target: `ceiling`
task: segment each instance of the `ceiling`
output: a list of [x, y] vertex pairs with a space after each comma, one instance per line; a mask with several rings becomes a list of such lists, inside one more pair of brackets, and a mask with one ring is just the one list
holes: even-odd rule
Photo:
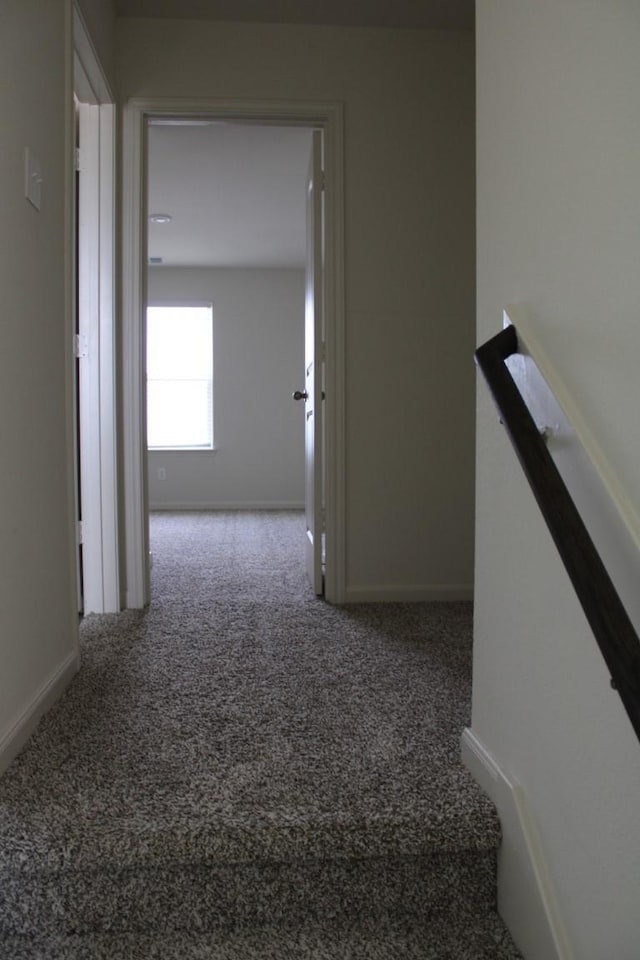
[[474, 30], [474, 0], [320, 0], [229, 0], [115, 0], [117, 15], [124, 17], [149, 17], [287, 23], [303, 23], [324, 25]]
[[305, 254], [305, 181], [310, 150], [311, 130], [291, 127], [272, 127], [217, 121], [204, 125], [157, 125], [157, 120], [149, 128], [148, 214], [169, 214], [173, 219], [167, 224], [149, 223], [149, 257], [162, 257], [162, 266], [201, 266], [290, 268], [303, 266]]

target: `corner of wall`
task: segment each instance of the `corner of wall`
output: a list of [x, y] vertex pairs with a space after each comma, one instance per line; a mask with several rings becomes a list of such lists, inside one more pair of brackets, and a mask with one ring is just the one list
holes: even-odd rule
[[78, 651], [74, 650], [40, 688], [21, 714], [12, 722], [6, 732], [0, 734], [0, 776], [4, 772], [22, 749], [35, 730], [40, 720], [61, 695], [79, 669], [80, 661]]
[[552, 880], [523, 787], [507, 774], [472, 729], [466, 728], [463, 733], [461, 747], [463, 762], [474, 778], [496, 806], [502, 829], [502, 841], [498, 856], [498, 910], [518, 946], [528, 960], [574, 960], [553, 887]]

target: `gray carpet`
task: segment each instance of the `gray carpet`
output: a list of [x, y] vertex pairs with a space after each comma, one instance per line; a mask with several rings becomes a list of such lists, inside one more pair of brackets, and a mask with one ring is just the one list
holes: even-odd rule
[[87, 617], [82, 624], [82, 670], [0, 783], [0, 957], [51, 960], [178, 958], [300, 958], [514, 960], [519, 956], [495, 913], [495, 856], [500, 834], [495, 811], [460, 764], [460, 733], [470, 720], [471, 608], [468, 604], [386, 604], [333, 608], [311, 595], [303, 569], [303, 520], [298, 513], [159, 514], [152, 517], [153, 599], [148, 611]]

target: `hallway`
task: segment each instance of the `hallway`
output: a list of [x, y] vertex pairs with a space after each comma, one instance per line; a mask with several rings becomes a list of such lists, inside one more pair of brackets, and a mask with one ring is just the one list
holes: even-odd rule
[[153, 514], [152, 519], [153, 583], [150, 609], [88, 618], [82, 623], [82, 670], [0, 783], [0, 945], [4, 958], [103, 958], [354, 957], [517, 958], [494, 911], [495, 853], [500, 834], [495, 812], [460, 763], [459, 737], [470, 716], [471, 608], [469, 604], [386, 604], [335, 608], [312, 596], [303, 567], [304, 521], [299, 512]]

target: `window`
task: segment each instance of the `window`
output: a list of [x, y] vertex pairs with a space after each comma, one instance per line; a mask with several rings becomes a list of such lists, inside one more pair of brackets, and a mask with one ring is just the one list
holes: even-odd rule
[[199, 450], [213, 448], [213, 332], [212, 305], [151, 306], [147, 307], [147, 440], [149, 449], [164, 449]]

